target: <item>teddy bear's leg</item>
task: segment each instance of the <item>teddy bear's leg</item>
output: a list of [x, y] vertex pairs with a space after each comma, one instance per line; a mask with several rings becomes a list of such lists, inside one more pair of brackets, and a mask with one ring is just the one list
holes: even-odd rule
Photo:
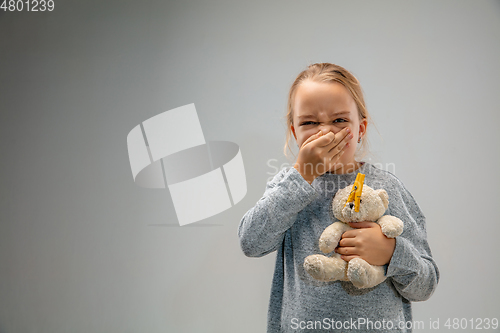
[[335, 253], [332, 257], [327, 257], [319, 254], [311, 255], [305, 258], [304, 263], [304, 268], [314, 279], [322, 281], [335, 281], [337, 280], [348, 281], [347, 274], [347, 262], [341, 259], [339, 254]]
[[345, 231], [353, 229], [347, 224], [340, 222], [335, 222], [326, 228], [321, 235], [319, 241], [319, 247], [322, 252], [326, 254], [332, 252], [337, 247], [342, 235]]
[[386, 278], [384, 274], [384, 270], [383, 266], [375, 266], [371, 265], [364, 260], [360, 258], [355, 258], [348, 261], [347, 275], [350, 281], [358, 288], [370, 288], [375, 286], [383, 282]]
[[403, 222], [398, 218], [393, 216], [387, 215], [383, 215], [377, 222], [381, 227], [382, 233], [388, 237], [393, 238], [400, 235], [402, 233], [403, 229]]

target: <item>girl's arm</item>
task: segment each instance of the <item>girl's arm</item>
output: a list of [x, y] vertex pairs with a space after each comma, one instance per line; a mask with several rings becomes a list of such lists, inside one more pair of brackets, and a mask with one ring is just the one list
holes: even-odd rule
[[342, 259], [349, 261], [356, 257], [360, 257], [373, 265], [383, 265], [388, 264], [386, 276], [391, 278], [395, 287], [402, 296], [411, 301], [423, 301], [428, 299], [436, 288], [439, 278], [439, 270], [431, 255], [430, 249], [427, 240], [425, 226], [425, 218], [417, 204], [411, 195], [398, 180], [388, 185], [391, 189], [389, 208], [387, 214], [400, 218], [404, 223], [404, 229], [402, 234], [394, 239], [388, 238], [383, 234], [379, 225], [373, 222], [348, 223], [354, 229], [344, 233], [338, 247], [335, 252], [342, 254]]
[[296, 219], [298, 213], [316, 198], [319, 194], [313, 186], [307, 182], [295, 168], [288, 167], [281, 170], [267, 185], [263, 197], [258, 201], [254, 207], [247, 211], [240, 222], [238, 233], [242, 250], [246, 256], [253, 257], [261, 257], [277, 249], [280, 244], [282, 244], [285, 232], [292, 226]]
[[432, 257], [431, 251], [427, 241], [425, 217], [413, 197], [399, 181], [399, 185], [390, 200], [393, 200], [389, 204], [390, 214], [400, 218], [404, 223], [404, 230], [402, 234], [396, 238], [396, 245], [392, 257], [388, 266], [386, 275], [391, 278], [395, 287], [401, 295], [410, 301], [424, 301], [430, 298], [437, 286], [439, 279], [439, 270], [435, 262]]

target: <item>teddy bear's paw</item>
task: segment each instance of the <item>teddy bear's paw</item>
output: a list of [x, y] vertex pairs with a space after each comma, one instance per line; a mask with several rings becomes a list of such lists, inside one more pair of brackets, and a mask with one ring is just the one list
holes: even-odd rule
[[310, 275], [315, 279], [320, 280], [324, 280], [325, 276], [324, 275], [324, 268], [322, 256], [318, 255], [311, 255], [307, 257], [306, 257], [304, 261], [304, 268], [308, 273]]
[[361, 258], [355, 258], [349, 261], [347, 274], [350, 281], [358, 288], [370, 288], [375, 286], [383, 282], [386, 278], [384, 274], [384, 268], [381, 266], [373, 266], [369, 264]]
[[393, 238], [398, 236], [402, 233], [403, 229], [403, 222], [398, 218], [393, 216], [389, 216], [387, 215], [382, 217], [379, 221], [379, 225], [381, 226], [381, 230], [383, 234], [390, 238]]
[[341, 238], [342, 234], [347, 230], [351, 228], [351, 227], [344, 223], [340, 222], [335, 222], [326, 228], [322, 233], [319, 239], [319, 247], [322, 252], [326, 254], [334, 251], [334, 250], [338, 245], [338, 243]]
[[319, 247], [322, 252], [326, 254], [332, 252], [338, 245], [338, 241], [337, 241], [334, 239], [323, 237], [325, 238], [320, 238], [319, 243]]
[[348, 266], [347, 275], [350, 281], [358, 288], [365, 288], [368, 286], [369, 278], [367, 269], [366, 265], [368, 265], [365, 261], [359, 258], [354, 258], [349, 261]]
[[324, 281], [328, 281], [345, 280], [345, 275], [347, 263], [338, 257], [334, 257], [330, 258], [322, 255], [311, 255], [306, 257], [304, 261], [304, 268], [308, 273], [312, 277], [317, 280]]
[[389, 238], [394, 238], [400, 234], [396, 231], [392, 229], [382, 228], [382, 233]]

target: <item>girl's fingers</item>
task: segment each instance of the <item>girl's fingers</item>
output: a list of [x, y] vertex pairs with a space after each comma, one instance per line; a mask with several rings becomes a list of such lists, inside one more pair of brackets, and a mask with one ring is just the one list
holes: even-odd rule
[[[335, 146], [332, 147], [327, 154], [330, 158], [328, 163], [333, 164], [337, 163], [340, 159], [341, 157], [344, 153], [346, 148], [349, 147], [349, 140], [352, 139], [352, 134], [348, 134], [344, 136], [340, 136], [338, 137], [342, 137], [341, 141]], [[336, 134], [338, 135], [340, 132]]]
[[342, 238], [339, 242], [338, 246], [341, 247], [349, 247], [356, 246], [356, 239], [354, 238]]
[[341, 255], [341, 259], [342, 259], [348, 262], [349, 261], [355, 258], [360, 258], [360, 256], [356, 255]]
[[319, 138], [326, 135], [321, 131], [321, 130], [320, 131], [312, 135], [304, 141], [304, 142], [300, 148], [301, 148], [307, 144], [318, 139]]
[[[329, 168], [336, 164], [340, 159], [343, 154], [344, 154], [345, 150], [342, 149], [340, 152], [336, 153], [331, 157], [327, 163], [329, 163]], [[330, 152], [329, 154], [331, 154]]]
[[325, 170], [329, 170], [338, 162], [345, 151], [343, 150], [338, 153], [330, 157], [331, 153], [327, 153], [323, 160]]
[[325, 147], [331, 144], [335, 139], [335, 135], [333, 132], [329, 132], [327, 133], [322, 135], [321, 134], [317, 140], [317, 142], [316, 146], [319, 147]]
[[348, 140], [352, 138], [349, 127], [345, 127], [340, 131], [335, 134], [331, 131], [325, 134], [321, 130], [307, 138], [300, 148], [301, 151], [307, 144], [310, 152], [305, 152], [307, 156], [313, 149], [316, 150], [316, 154], [321, 153], [323, 162], [323, 169], [328, 170], [339, 161], [341, 156], [345, 152], [344, 149], [347, 145]]
[[356, 237], [359, 233], [359, 230], [357, 229], [352, 229], [347, 231], [342, 234], [342, 239], [348, 238], [352, 238]]
[[348, 143], [347, 140], [342, 140], [342, 141], [333, 147], [328, 151], [328, 155], [332, 157], [341, 152], [345, 148], [346, 148]]
[[376, 222], [368, 221], [363, 221], [361, 222], [349, 222], [349, 225], [353, 228], [365, 228], [376, 227], [377, 223]]
[[346, 137], [349, 135], [352, 135], [349, 127], [344, 127], [343, 129], [335, 134], [335, 138], [338, 140], [337, 143], [341, 141]]
[[319, 132], [314, 135], [310, 136], [306, 141], [307, 142], [309, 142], [317, 139], [325, 135], [324, 134], [321, 130]]
[[333, 140], [329, 146], [329, 152], [333, 150], [336, 147], [340, 145], [345, 146], [345, 145], [353, 136], [348, 127], [345, 127], [344, 129], [339, 132], [335, 135], [335, 140]]
[[340, 131], [336, 134], [331, 131], [325, 134], [321, 130], [317, 133], [310, 136], [303, 144], [304, 145], [313, 141], [318, 141], [314, 144], [318, 147], [327, 147], [329, 151], [334, 147], [340, 143], [349, 134], [350, 128], [346, 127]]
[[337, 247], [335, 250], [335, 252], [340, 254], [343, 255], [351, 256], [353, 255], [357, 255], [359, 254], [355, 252], [357, 251], [355, 247]]

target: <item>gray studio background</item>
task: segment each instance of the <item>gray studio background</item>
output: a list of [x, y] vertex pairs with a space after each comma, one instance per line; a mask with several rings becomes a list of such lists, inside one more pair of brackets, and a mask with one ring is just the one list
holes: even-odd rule
[[[360, 80], [376, 127], [369, 128], [372, 154], [368, 161], [391, 166], [419, 203], [427, 218], [428, 239], [441, 273], [440, 285], [430, 300], [414, 304], [414, 320], [440, 320], [442, 331], [447, 318], [499, 318], [499, 188], [498, 164], [500, 84], [500, 1], [182, 1], [56, 1], [54, 12], [18, 13], [0, 11], [0, 332], [264, 332], [276, 253], [260, 258], [246, 258], [241, 251], [236, 231], [241, 218], [262, 196], [267, 181], [281, 166], [293, 163], [283, 155], [286, 100], [289, 87], [296, 75], [312, 62], [334, 62], [348, 69]], [[168, 191], [142, 188], [133, 183], [125, 137], [134, 126], [158, 113], [194, 102], [206, 140], [235, 141], [241, 148], [249, 188], [246, 197], [231, 209], [190, 226], [179, 227]], [[180, 123], [188, 137], [191, 124]]]

